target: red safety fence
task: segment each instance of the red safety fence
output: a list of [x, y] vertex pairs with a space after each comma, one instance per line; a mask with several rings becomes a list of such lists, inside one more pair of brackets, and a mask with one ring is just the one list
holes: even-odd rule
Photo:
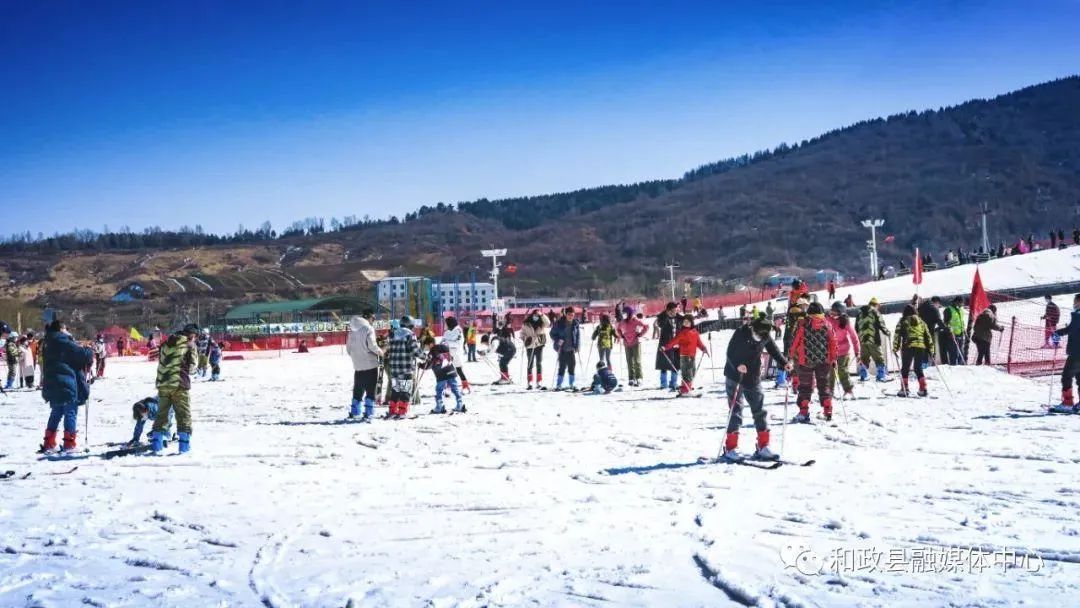
[[[1003, 329], [991, 331], [990, 364], [1003, 368], [1010, 374], [1029, 376], [1047, 375], [1060, 372], [1064, 365], [1067, 338], [1063, 336], [1056, 343], [1052, 338], [1054, 330], [1068, 322], [1069, 309], [1067, 305], [1060, 308], [1060, 319], [1055, 326], [1048, 325], [1045, 319], [1046, 308], [1043, 300], [1016, 299], [1003, 294], [988, 292], [989, 299], [997, 308], [997, 324]], [[975, 364], [977, 360], [977, 346], [969, 340], [965, 346], [967, 364]]]

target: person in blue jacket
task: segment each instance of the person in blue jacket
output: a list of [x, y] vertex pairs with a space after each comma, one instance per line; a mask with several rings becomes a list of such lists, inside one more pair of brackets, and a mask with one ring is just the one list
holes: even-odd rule
[[615, 390], [618, 386], [618, 381], [615, 375], [609, 367], [603, 361], [597, 362], [597, 370], [593, 378], [591, 390], [594, 394], [608, 394]]
[[209, 347], [208, 361], [211, 368], [211, 381], [216, 381], [220, 380], [220, 362], [222, 357], [221, 344], [210, 340]]
[[1061, 377], [1062, 387], [1062, 403], [1049, 409], [1054, 412], [1075, 414], [1080, 413], [1080, 406], [1074, 401], [1073, 386], [1074, 380], [1080, 385], [1080, 294], [1075, 294], [1069, 324], [1055, 331], [1053, 337], [1056, 345], [1061, 336], [1067, 336], [1066, 359]]
[[576, 359], [580, 344], [580, 323], [575, 319], [576, 313], [572, 307], [567, 307], [562, 317], [555, 323], [550, 331], [550, 337], [554, 348], [558, 354], [558, 370], [555, 390], [562, 390], [564, 376], [568, 376], [569, 383], [568, 390], [575, 391], [575, 373]]
[[56, 439], [61, 419], [64, 425], [62, 453], [66, 455], [76, 452], [78, 407], [89, 400], [90, 390], [86, 375], [93, 362], [92, 351], [77, 344], [60, 320], [55, 320], [47, 327], [42, 349], [42, 397], [49, 404], [51, 409], [42, 447], [42, 453], [53, 454], [58, 451]]
[[[150, 396], [139, 401], [133, 404], [133, 416], [136, 421], [132, 439], [128, 444], [135, 446], [140, 444], [147, 421], [153, 422], [155, 420], [159, 410], [159, 402], [157, 396]], [[165, 438], [172, 437], [172, 426], [174, 418], [174, 414], [170, 410], [170, 416], [168, 425], [165, 431]], [[169, 443], [166, 438], [165, 444]]]

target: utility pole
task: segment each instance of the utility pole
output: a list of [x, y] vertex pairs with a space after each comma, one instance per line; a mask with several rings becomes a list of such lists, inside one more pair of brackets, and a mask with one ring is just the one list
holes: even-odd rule
[[862, 227], [870, 228], [872, 236], [871, 241], [870, 253], [871, 261], [870, 259], [871, 280], [876, 280], [879, 275], [879, 268], [876, 244], [876, 229], [882, 227], [885, 222], [883, 219], [869, 219], [861, 221]]
[[981, 208], [982, 230], [982, 242], [983, 252], [988, 254], [990, 251], [990, 247], [988, 235], [988, 220], [987, 216], [991, 213], [988, 202], [983, 201]]
[[671, 296], [671, 300], [674, 301], [676, 298], [675, 290], [675, 286], [674, 269], [681, 267], [677, 262], [673, 262], [665, 266], [669, 271], [669, 276]]
[[483, 256], [492, 258], [493, 267], [490, 275], [493, 281], [494, 291], [493, 299], [498, 301], [498, 280], [500, 263], [498, 263], [498, 258], [506, 255], [507, 251], [506, 249], [489, 249], [480, 251]]

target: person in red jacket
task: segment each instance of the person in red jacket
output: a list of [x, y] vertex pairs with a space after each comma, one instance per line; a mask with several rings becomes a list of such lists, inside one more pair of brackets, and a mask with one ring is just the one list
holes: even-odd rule
[[797, 365], [799, 413], [794, 422], [809, 423], [809, 406], [815, 383], [816, 382], [825, 420], [831, 420], [832, 412], [832, 393], [830, 374], [837, 361], [837, 340], [832, 328], [825, 318], [823, 306], [816, 302], [809, 304], [806, 317], [799, 322], [791, 348], [791, 359]]
[[696, 369], [696, 357], [698, 349], [708, 354], [699, 334], [694, 326], [694, 318], [692, 314], [686, 314], [682, 316], [681, 327], [674, 338], [664, 346], [665, 351], [677, 348], [680, 355], [680, 370], [682, 380], [677, 397], [685, 395], [691, 391]]

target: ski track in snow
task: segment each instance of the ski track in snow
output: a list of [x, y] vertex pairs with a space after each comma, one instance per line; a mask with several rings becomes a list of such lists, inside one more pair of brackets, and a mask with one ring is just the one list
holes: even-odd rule
[[[346, 414], [351, 378], [349, 359], [336, 347], [274, 359], [225, 363], [223, 383], [196, 382], [192, 395], [195, 417], [194, 452], [186, 456], [129, 456], [106, 461], [90, 456], [70, 475], [51, 476], [73, 463], [41, 461], [34, 455], [48, 411], [35, 391], [0, 396], [0, 467], [31, 478], [0, 481], [0, 606], [140, 605], [177, 606], [365, 606], [798, 606], [1057, 605], [1080, 590], [1080, 526], [1073, 517], [1080, 504], [1074, 447], [1080, 416], [1012, 418], [1008, 407], [1035, 408], [1047, 395], [1047, 385], [989, 369], [945, 368], [954, 396], [947, 394], [935, 370], [927, 372], [936, 401], [883, 397], [876, 382], [856, 386], [868, 399], [836, 404], [833, 422], [773, 427], [773, 444], [791, 461], [818, 460], [812, 468], [785, 466], [773, 471], [697, 462], [718, 449], [728, 417], [719, 369], [699, 371], [702, 399], [658, 399], [668, 392], [629, 389], [604, 397], [478, 386], [496, 376], [484, 362], [467, 364], [466, 373], [476, 384], [465, 415], [431, 416], [433, 381], [425, 376], [416, 420], [337, 424]], [[803, 545], [820, 557], [842, 548], [904, 549], [955, 546], [1035, 552], [1045, 560], [1040, 572], [961, 574], [862, 572], [806, 576], [784, 564], [781, 553]], [[152, 393], [153, 364], [113, 359], [108, 378], [93, 385], [90, 446], [94, 455], [131, 436], [131, 403]], [[766, 390], [770, 418], [782, 416], [784, 391]], [[755, 435], [747, 411], [740, 448], [751, 451]], [[544, 372], [550, 383], [556, 361], [548, 349]], [[723, 352], [727, 333], [713, 335], [716, 352]], [[656, 372], [646, 369], [646, 387], [658, 385]], [[515, 358], [511, 372], [520, 383], [523, 370]], [[625, 370], [618, 349], [616, 373]], [[648, 361], [656, 343], [646, 342]]]

